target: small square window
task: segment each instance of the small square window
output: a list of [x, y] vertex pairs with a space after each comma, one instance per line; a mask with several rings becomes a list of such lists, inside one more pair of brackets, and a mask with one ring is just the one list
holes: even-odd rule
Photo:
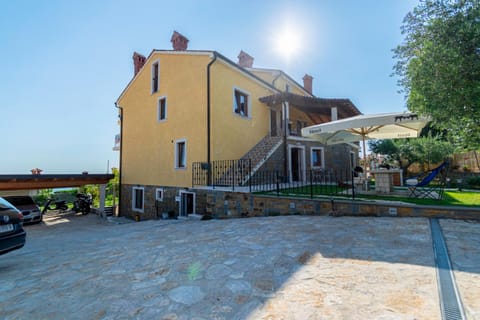
[[175, 146], [175, 168], [179, 169], [183, 169], [186, 168], [186, 140], [177, 140]]
[[166, 97], [161, 97], [158, 101], [158, 113], [157, 111], [158, 117], [158, 121], [165, 121], [167, 118], [167, 106]]
[[314, 168], [323, 168], [324, 166], [324, 152], [323, 148], [312, 148], [311, 151], [311, 167]]
[[249, 100], [248, 95], [236, 89], [234, 91], [234, 113], [244, 117], [249, 117]]
[[157, 188], [155, 192], [155, 199], [158, 201], [163, 201], [163, 198], [164, 192], [163, 188]]
[[135, 211], [143, 212], [144, 208], [144, 188], [142, 187], [135, 187], [133, 188], [132, 197], [132, 210]]

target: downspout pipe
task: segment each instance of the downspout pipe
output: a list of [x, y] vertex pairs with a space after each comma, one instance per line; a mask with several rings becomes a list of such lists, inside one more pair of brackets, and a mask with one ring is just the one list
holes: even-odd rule
[[212, 182], [211, 175], [211, 67], [217, 59], [217, 54], [214, 50], [213, 55], [213, 59], [208, 63], [207, 68], [207, 160], [208, 166], [207, 185], [211, 186], [211, 180]]
[[[120, 116], [120, 140], [119, 161], [119, 186], [118, 190], [119, 194], [119, 202], [118, 202], [121, 209], [122, 199], [122, 171], [123, 145], [123, 122], [124, 124], [123, 117], [123, 108], [116, 103], [118, 102], [115, 102], [115, 108], [117, 108], [118, 109], [120, 113], [119, 118]], [[119, 216], [121, 212], [119, 208]]]

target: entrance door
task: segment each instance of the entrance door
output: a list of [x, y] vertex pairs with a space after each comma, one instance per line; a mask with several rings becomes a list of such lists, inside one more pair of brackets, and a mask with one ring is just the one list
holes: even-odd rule
[[305, 181], [305, 149], [302, 145], [302, 147], [289, 146], [289, 151], [290, 149], [289, 156], [290, 164], [289, 169], [292, 182], [298, 182]]
[[182, 217], [188, 217], [189, 214], [194, 214], [195, 212], [195, 193], [181, 191], [180, 194], [180, 212], [179, 216]]
[[300, 153], [298, 148], [292, 148], [291, 151], [291, 160], [292, 180], [295, 181], [300, 181], [300, 172], [301, 170], [300, 165], [300, 161], [299, 156], [300, 158]]

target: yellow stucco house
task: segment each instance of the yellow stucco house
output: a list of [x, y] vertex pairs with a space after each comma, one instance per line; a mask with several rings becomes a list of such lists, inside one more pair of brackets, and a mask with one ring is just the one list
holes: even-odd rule
[[[194, 213], [202, 213], [201, 201], [197, 200], [195, 188], [227, 186], [240, 187], [252, 180], [256, 172], [268, 169], [282, 171], [282, 175], [291, 180], [303, 180], [305, 170], [352, 166], [357, 162], [358, 150], [352, 144], [348, 149], [323, 146], [317, 142], [301, 137], [301, 128], [323, 122], [358, 115], [360, 111], [347, 99], [317, 99], [312, 93], [312, 76], [305, 75], [302, 86], [281, 70], [253, 68], [253, 57], [241, 50], [237, 64], [216, 51], [200, 51], [188, 50], [188, 39], [175, 31], [172, 37], [173, 50], [154, 50], [146, 57], [134, 52], [134, 76], [117, 99], [116, 106], [120, 109], [121, 123], [120, 169], [121, 179], [120, 214], [131, 217], [152, 218], [165, 211], [175, 211], [177, 215], [184, 216]], [[242, 167], [243, 173], [232, 176], [232, 167]]]

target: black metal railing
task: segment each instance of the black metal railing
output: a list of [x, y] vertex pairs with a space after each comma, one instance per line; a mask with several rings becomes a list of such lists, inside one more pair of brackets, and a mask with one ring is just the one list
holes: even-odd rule
[[210, 163], [203, 163], [199, 162], [193, 163], [192, 180], [192, 186], [226, 187], [231, 188], [233, 192], [236, 188], [243, 187], [245, 191], [252, 192], [270, 194], [280, 196], [295, 196], [312, 198], [321, 195], [329, 196], [334, 195], [339, 195], [355, 199], [355, 173], [350, 170], [326, 170], [322, 169], [287, 172], [283, 170], [260, 170], [253, 173], [250, 159], [245, 160], [234, 160], [214, 161]]
[[281, 196], [296, 196], [313, 198], [315, 196], [323, 195], [327, 196], [336, 195], [341, 195], [347, 197], [355, 197], [354, 173], [350, 170], [307, 170], [303, 171], [299, 171], [288, 174], [284, 174], [280, 171], [263, 171], [255, 173], [251, 180], [251, 192], [258, 192]]
[[209, 162], [193, 162], [192, 181], [193, 186], [208, 186], [229, 187], [233, 188], [241, 186], [250, 186], [250, 180], [252, 172], [252, 164], [251, 159], [241, 159], [237, 160], [220, 160]]

